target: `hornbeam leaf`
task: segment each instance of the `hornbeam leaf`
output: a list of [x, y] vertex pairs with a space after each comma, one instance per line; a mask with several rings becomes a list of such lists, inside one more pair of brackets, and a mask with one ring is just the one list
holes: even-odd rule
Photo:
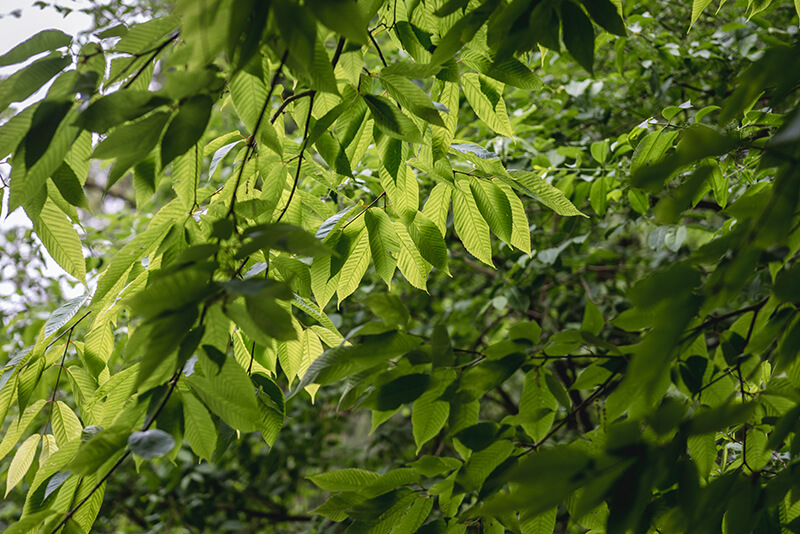
[[337, 290], [337, 296], [340, 302], [353, 293], [358, 287], [369, 265], [371, 257], [371, 251], [369, 234], [365, 226], [354, 238], [354, 244], [341, 269]]
[[387, 285], [390, 285], [397, 263], [391, 252], [398, 252], [400, 248], [399, 238], [388, 216], [380, 209], [370, 209], [365, 212], [364, 216], [372, 258], [377, 272]]
[[560, 215], [567, 216], [574, 216], [578, 215], [586, 217], [586, 215], [579, 211], [564, 195], [561, 191], [548, 183], [537, 174], [529, 171], [511, 171], [512, 180], [505, 182], [542, 203]]
[[45, 325], [44, 334], [46, 339], [56, 332], [70, 320], [91, 296], [87, 294], [69, 300], [63, 304], [52, 313]]
[[473, 73], [467, 73], [462, 76], [462, 87], [466, 98], [472, 108], [478, 116], [482, 120], [493, 130], [499, 134], [513, 139], [513, 134], [502, 95], [502, 83], [496, 96], [492, 93], [495, 88], [490, 86], [489, 80], [481, 75]]
[[388, 75], [382, 73], [380, 77], [381, 83], [389, 93], [399, 104], [426, 121], [430, 123], [442, 127], [446, 126], [439, 111], [434, 105], [430, 98], [421, 88], [405, 77], [394, 75]]
[[563, 32], [563, 41], [571, 55], [589, 74], [593, 74], [594, 47], [595, 38], [593, 25], [582, 9], [571, 1], [561, 3], [561, 17]]
[[467, 180], [461, 179], [456, 181], [456, 186], [453, 190], [453, 213], [455, 230], [468, 252], [484, 263], [493, 267], [491, 241], [488, 225], [482, 216], [473, 196]]
[[411, 120], [407, 117], [385, 97], [368, 94], [363, 95], [364, 100], [367, 105], [376, 124], [381, 131], [390, 137], [415, 143], [422, 143], [422, 137], [418, 129]]
[[399, 248], [397, 252], [397, 265], [400, 271], [408, 282], [419, 289], [427, 290], [426, 283], [430, 269], [429, 265], [423, 258], [416, 245], [403, 224], [397, 221], [392, 224], [398, 237]]
[[0, 57], [0, 66], [6, 66], [22, 62], [35, 55], [46, 51], [50, 51], [67, 46], [72, 42], [72, 37], [59, 30], [53, 29], [41, 31], [13, 48], [8, 52]]
[[6, 488], [4, 497], [7, 497], [9, 492], [20, 482], [25, 475], [32, 464], [39, 442], [41, 438], [41, 434], [36, 433], [27, 438], [20, 446], [11, 462], [8, 470]]
[[151, 429], [146, 431], [134, 432], [128, 437], [128, 443], [133, 453], [142, 458], [148, 459], [162, 456], [170, 452], [175, 446], [175, 441], [171, 435], [164, 431], [159, 429]]
[[169, 124], [161, 142], [161, 165], [164, 169], [173, 159], [185, 153], [200, 140], [205, 130], [210, 117], [213, 101], [208, 95], [196, 95], [181, 103], [180, 109]]
[[594, 21], [608, 32], [624, 37], [626, 33], [625, 25], [615, 4], [609, 0], [580, 0]]
[[55, 53], [36, 61], [22, 70], [18, 71], [0, 82], [0, 109], [5, 109], [13, 102], [19, 102], [23, 101], [35, 93], [49, 80], [72, 62], [69, 57]]
[[171, 100], [146, 91], [141, 91], [129, 89], [122, 89], [101, 98], [94, 102], [79, 115], [75, 124], [83, 129], [99, 133], [104, 133], [109, 129], [122, 123], [138, 118], [159, 107], [169, 104]]
[[66, 272], [85, 284], [85, 264], [79, 236], [66, 215], [48, 198], [41, 210], [38, 220], [34, 221], [34, 230], [52, 257]]

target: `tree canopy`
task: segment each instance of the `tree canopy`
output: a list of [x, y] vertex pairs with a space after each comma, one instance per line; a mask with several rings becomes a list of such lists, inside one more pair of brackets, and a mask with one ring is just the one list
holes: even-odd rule
[[[0, 86], [0, 153], [12, 169], [3, 186], [10, 211], [23, 208], [34, 230], [6, 236], [0, 250], [20, 294], [5, 308], [0, 383], [0, 450], [7, 502], [0, 515], [8, 533], [164, 532], [541, 533], [800, 533], [800, 213], [800, 48], [797, 3], [743, 0], [721, 4], [606, 0], [177, 0], [173, 6], [142, 2], [135, 21], [116, 21], [110, 8], [91, 7], [98, 27], [77, 37], [47, 29], [0, 56], [0, 66], [20, 65]], [[64, 271], [77, 297], [64, 299], [58, 286], [27, 274], [40, 244]], [[42, 100], [29, 98], [50, 82]]]

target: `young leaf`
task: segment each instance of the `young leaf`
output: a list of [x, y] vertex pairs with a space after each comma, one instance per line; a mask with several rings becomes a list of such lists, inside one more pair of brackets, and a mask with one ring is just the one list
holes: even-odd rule
[[505, 103], [502, 97], [502, 85], [497, 82], [490, 82], [482, 75], [471, 73], [465, 73], [461, 81], [465, 96], [478, 117], [482, 120], [494, 131], [509, 138], [513, 138], [513, 134], [506, 109]]
[[42, 208], [38, 220], [34, 221], [34, 230], [55, 261], [68, 273], [85, 284], [85, 264], [79, 236], [66, 216], [49, 198]]
[[41, 434], [36, 433], [27, 438], [20, 446], [11, 462], [8, 470], [6, 488], [4, 497], [7, 497], [9, 492], [20, 482], [27, 472], [31, 465], [36, 454], [36, 450], [40, 440]]

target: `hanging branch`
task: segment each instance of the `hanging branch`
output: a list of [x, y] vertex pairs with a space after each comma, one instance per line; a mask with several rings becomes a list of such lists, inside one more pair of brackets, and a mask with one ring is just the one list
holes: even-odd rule
[[45, 433], [52, 420], [53, 409], [60, 379], [64, 366], [73, 331], [80, 322], [92, 312], [89, 310], [69, 327], [69, 328], [50, 343], [44, 351], [48, 349], [66, 333], [68, 336], [64, 349], [58, 371], [56, 382], [54, 386], [50, 402], [49, 412], [47, 421], [44, 427], [43, 433]]
[[226, 217], [230, 217], [234, 211], [236, 200], [236, 196], [244, 171], [245, 166], [254, 153], [257, 142], [257, 135], [263, 119], [265, 115], [272, 95], [276, 86], [282, 70], [288, 57], [289, 52], [288, 48], [284, 53], [278, 67], [273, 75], [268, 93], [267, 94], [253, 131], [248, 141], [245, 154], [235, 182], [231, 202]]
[[[81, 501], [80, 501], [71, 509], [67, 513], [51, 531], [50, 534], [54, 534], [70, 520], [74, 515], [103, 485], [119, 466], [130, 456], [131, 452], [129, 447], [103, 477], [98, 481]], [[142, 427], [142, 431], [147, 431], [156, 420], [165, 406], [175, 388], [183, 368], [179, 368], [173, 375], [169, 383], [169, 388], [159, 405], [148, 422]]]
[[304, 152], [308, 141], [309, 128], [316, 92], [310, 96], [309, 106], [304, 128], [303, 138], [298, 157], [297, 167], [294, 178], [293, 185], [286, 203], [280, 214], [276, 220], [276, 222], [280, 222], [290, 205], [296, 190], [299, 180], [302, 164]]

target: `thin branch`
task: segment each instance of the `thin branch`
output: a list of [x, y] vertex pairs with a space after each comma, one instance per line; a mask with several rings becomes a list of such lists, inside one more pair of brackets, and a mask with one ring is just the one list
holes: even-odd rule
[[276, 220], [276, 222], [280, 222], [290, 205], [296, 190], [299, 180], [304, 152], [306, 148], [308, 137], [310, 121], [316, 92], [310, 96], [309, 106], [304, 129], [303, 139], [298, 157], [297, 167], [291, 191], [286, 203], [279, 216]]
[[252, 369], [254, 358], [256, 343], [257, 342], [253, 341], [251, 350], [250, 359], [247, 372], [249, 376], [250, 375], [252, 374]]
[[[54, 534], [70, 520], [74, 515], [102, 486], [113, 473], [125, 460], [131, 454], [131, 450], [127, 449], [111, 468], [92, 488], [82, 500], [71, 509], [64, 516], [51, 532], [50, 534]], [[170, 387], [149, 421], [143, 426], [142, 431], [148, 430], [152, 425], [165, 406], [175, 388], [181, 373], [183, 369], [179, 368], [173, 375], [170, 381]]]
[[82, 316], [71, 325], [68, 329], [63, 332], [47, 345], [45, 352], [51, 347], [62, 337], [73, 330], [77, 325], [91, 313], [91, 309]]
[[253, 131], [248, 142], [246, 152], [244, 157], [234, 186], [230, 205], [226, 218], [233, 214], [235, 207], [237, 191], [243, 175], [245, 166], [254, 153], [258, 131], [269, 104], [269, 102], [276, 86], [282, 70], [288, 57], [289, 52], [288, 48], [284, 53], [278, 67], [273, 75], [268, 93], [267, 94]]
[[287, 106], [293, 102], [301, 98], [314, 95], [317, 92], [314, 90], [307, 90], [302, 92], [291, 95], [284, 100], [272, 116], [269, 123], [274, 123]]
[[54, 405], [60, 379], [64, 366], [73, 331], [74, 331], [74, 324], [68, 331], [69, 333], [66, 341], [59, 368], [55, 385], [54, 384], [52, 395], [50, 401], [49, 412], [47, 421], [45, 425], [43, 433], [46, 432], [47, 427], [51, 425], [53, 410], [53, 405]]
[[380, 47], [374, 37], [371, 30], [368, 33], [370, 39], [372, 43], [375, 47], [379, 55], [381, 61], [384, 66], [385, 67], [389, 66], [384, 56]]
[[337, 43], [337, 46], [332, 59], [331, 64], [333, 68], [335, 68], [340, 58], [344, 48], [345, 42], [345, 37], [340, 37]]
[[559, 431], [571, 418], [575, 416], [589, 404], [606, 391], [612, 381], [616, 376], [619, 371], [614, 371], [599, 387], [580, 404], [574, 408], [571, 412], [557, 423], [542, 439], [535, 443], [527, 445], [528, 450], [524, 454], [534, 451]]
[[364, 208], [349, 221], [340, 228], [343, 230], [346, 228], [363, 214], [368, 210], [374, 206], [378, 201], [386, 195], [385, 190], [375, 199], [368, 205]]
[[130, 87], [146, 69], [157, 56], [171, 43], [178, 38], [180, 32], [177, 32], [163, 43], [154, 49], [151, 56], [137, 71], [123, 86], [123, 90]]

